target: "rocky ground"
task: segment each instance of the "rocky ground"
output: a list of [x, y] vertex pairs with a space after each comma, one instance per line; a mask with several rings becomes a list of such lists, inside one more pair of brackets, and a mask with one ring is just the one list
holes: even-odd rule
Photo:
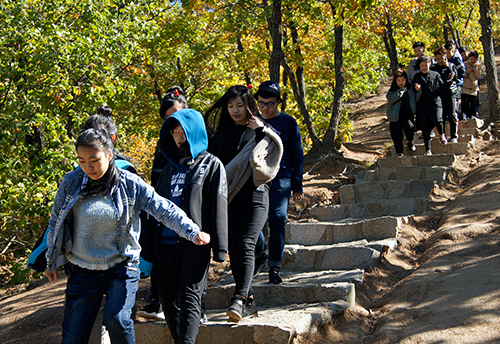
[[[403, 226], [399, 250], [384, 255], [377, 267], [366, 273], [364, 283], [357, 291], [356, 308], [347, 311], [317, 333], [306, 338], [297, 338], [296, 343], [330, 343], [334, 342], [357, 343], [500, 343], [500, 183], [497, 178], [500, 167], [500, 142], [477, 140], [474, 150], [459, 158], [456, 168], [458, 172], [453, 180], [433, 192], [429, 210], [422, 215], [412, 217], [409, 223]], [[305, 180], [305, 199], [290, 208], [290, 220], [307, 222], [309, 209], [318, 205], [338, 202], [338, 188], [345, 183], [352, 183], [356, 171], [383, 156], [390, 140], [385, 113], [385, 94], [388, 84], [380, 88], [380, 93], [349, 104], [353, 109], [352, 118], [355, 122], [355, 135], [352, 143], [343, 148], [345, 157], [359, 162], [352, 166], [326, 159], [309, 172]], [[35, 282], [15, 290], [3, 288], [0, 295], [0, 343], [27, 343], [36, 344], [60, 342], [65, 278], [54, 284]], [[137, 300], [139, 307], [145, 303], [148, 282], [142, 281]], [[214, 266], [213, 278], [227, 269], [227, 264]], [[317, 157], [304, 170], [311, 168]]]

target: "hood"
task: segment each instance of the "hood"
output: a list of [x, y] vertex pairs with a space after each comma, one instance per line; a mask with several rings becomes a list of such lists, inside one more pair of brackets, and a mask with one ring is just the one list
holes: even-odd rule
[[164, 156], [170, 161], [178, 165], [178, 161], [174, 158], [171, 150], [176, 148], [175, 142], [170, 132], [176, 125], [176, 119], [185, 132], [187, 142], [189, 145], [191, 155], [193, 159], [208, 148], [208, 138], [203, 117], [198, 111], [191, 109], [182, 109], [169, 116], [164, 122], [160, 131], [160, 140]]

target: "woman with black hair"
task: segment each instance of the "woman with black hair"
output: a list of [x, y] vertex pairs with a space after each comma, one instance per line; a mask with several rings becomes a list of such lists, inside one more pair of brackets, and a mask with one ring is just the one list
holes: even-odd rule
[[106, 130], [92, 128], [83, 131], [79, 136], [76, 143], [79, 164], [81, 168], [67, 174], [60, 185], [54, 201], [49, 221], [47, 239], [47, 267], [45, 274], [52, 283], [58, 280], [58, 267], [64, 263], [68, 276], [62, 336], [62, 343], [87, 343], [103, 297], [107, 298], [103, 313], [103, 323], [106, 327], [112, 343], [135, 343], [134, 325], [131, 316], [137, 290], [140, 271], [138, 267], [141, 248], [138, 241], [141, 229], [139, 225], [139, 213], [143, 210], [174, 230], [182, 237], [200, 245], [208, 244], [211, 235], [201, 232], [198, 226], [176, 205], [155, 193], [154, 189], [136, 175], [116, 167], [114, 163], [113, 143]]
[[281, 140], [272, 127], [265, 124], [259, 115], [255, 101], [249, 89], [244, 86], [233, 86], [205, 113], [205, 120], [209, 137], [209, 151], [220, 159], [225, 166], [228, 180], [228, 216], [229, 252], [231, 267], [236, 285], [233, 299], [227, 313], [231, 322], [239, 322], [243, 316], [256, 313], [256, 307], [251, 286], [255, 262], [255, 247], [258, 237], [266, 222], [269, 202], [269, 187], [267, 183], [272, 180], [278, 171], [283, 149]]
[[422, 131], [426, 155], [432, 155], [431, 148], [431, 132], [435, 126], [439, 134], [439, 139], [441, 144], [446, 145], [447, 141], [443, 128], [443, 112], [441, 96], [443, 82], [439, 73], [431, 70], [432, 61], [430, 57], [426, 55], [422, 55], [417, 62], [421, 72], [416, 74], [413, 80], [413, 87], [416, 93], [417, 106], [416, 129]]
[[406, 137], [409, 150], [411, 153], [417, 149], [413, 144], [414, 132], [414, 119], [417, 108], [414, 92], [409, 82], [407, 73], [402, 70], [398, 70], [394, 75], [389, 91], [387, 93], [386, 97], [388, 101], [387, 110], [387, 116], [390, 122], [390, 134], [393, 141], [396, 152], [398, 156], [402, 156], [404, 151], [403, 138], [403, 133]]

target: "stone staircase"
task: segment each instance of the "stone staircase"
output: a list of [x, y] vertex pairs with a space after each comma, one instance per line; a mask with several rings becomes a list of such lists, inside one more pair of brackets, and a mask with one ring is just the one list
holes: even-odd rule
[[[215, 343], [219, 344], [246, 343], [251, 344], [292, 343], [294, 338], [302, 334], [314, 333], [322, 326], [332, 321], [333, 316], [340, 314], [348, 308], [355, 306], [356, 286], [362, 285], [365, 268], [376, 265], [383, 253], [397, 249], [400, 228], [412, 214], [420, 214], [425, 211], [429, 196], [435, 186], [445, 182], [454, 172], [453, 165], [457, 155], [465, 153], [474, 144], [472, 140], [443, 146], [445, 153], [437, 155], [439, 143], [433, 145], [434, 156], [418, 155], [419, 150], [412, 156], [389, 156], [378, 160], [373, 170], [365, 170], [358, 173], [356, 183], [342, 186], [339, 191], [341, 204], [314, 208], [309, 211], [318, 222], [288, 223], [286, 230], [286, 245], [283, 259], [282, 276], [284, 281], [282, 285], [267, 284], [267, 273], [262, 273], [253, 280], [253, 288], [259, 316], [243, 318], [238, 324], [228, 322], [225, 314], [234, 291], [234, 282], [230, 274], [209, 287], [206, 300], [208, 322], [200, 327], [197, 344]], [[170, 343], [170, 336], [164, 322], [135, 323], [137, 343]], [[473, 125], [477, 128], [480, 124], [460, 122], [461, 130]], [[463, 138], [475, 136], [470, 130]]]

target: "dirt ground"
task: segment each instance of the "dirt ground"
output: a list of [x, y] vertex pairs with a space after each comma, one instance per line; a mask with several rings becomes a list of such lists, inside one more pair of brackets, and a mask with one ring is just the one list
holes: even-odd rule
[[[296, 339], [296, 343], [431, 343], [500, 343], [500, 182], [498, 178], [500, 167], [500, 142], [477, 140], [474, 152], [459, 158], [457, 165], [458, 174], [446, 185], [432, 192], [430, 210], [421, 216], [414, 216], [402, 229], [399, 250], [384, 255], [378, 266], [365, 273], [365, 281], [357, 290], [357, 305], [355, 309], [335, 318], [333, 322], [313, 335]], [[359, 163], [352, 165], [333, 161], [329, 158], [317, 164], [305, 179], [305, 199], [290, 207], [290, 221], [310, 221], [308, 213], [311, 207], [338, 202], [338, 188], [343, 184], [353, 182], [356, 171], [383, 156], [385, 149], [391, 141], [385, 116], [386, 95], [388, 83], [380, 88], [380, 93], [348, 104], [353, 110], [354, 140], [343, 148], [344, 156]], [[7, 344], [21, 343], [40, 344], [60, 342], [65, 278], [61, 278], [59, 282], [50, 284], [39, 281], [15, 288], [1, 288], [0, 293], [0, 343]], [[146, 302], [148, 281], [141, 281], [137, 300], [139, 307]], [[304, 166], [307, 172], [316, 161], [317, 157]], [[224, 266], [218, 265], [216, 269], [223, 270]]]

